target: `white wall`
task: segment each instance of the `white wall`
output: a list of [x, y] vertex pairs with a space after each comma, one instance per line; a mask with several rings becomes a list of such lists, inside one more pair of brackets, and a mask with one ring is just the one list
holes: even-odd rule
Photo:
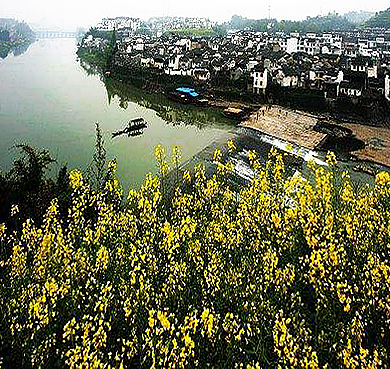
[[287, 39], [287, 53], [291, 54], [292, 53], [296, 53], [298, 49], [298, 39], [294, 37]]
[[341, 69], [338, 73], [338, 75], [336, 81], [336, 82], [340, 83], [342, 80], [343, 82], [344, 76], [343, 70], [342, 72]]
[[377, 66], [375, 65], [372, 67], [368, 67], [367, 70], [368, 77], [378, 78], [377, 77]]
[[265, 72], [251, 72], [251, 77], [253, 77], [253, 92], [262, 91], [264, 92], [267, 86], [268, 72], [266, 68], [264, 71]]

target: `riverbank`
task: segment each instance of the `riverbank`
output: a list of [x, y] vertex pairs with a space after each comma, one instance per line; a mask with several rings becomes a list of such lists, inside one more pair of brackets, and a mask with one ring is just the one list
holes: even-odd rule
[[[374, 127], [367, 124], [348, 123], [330, 118], [325, 114], [317, 114], [291, 109], [277, 105], [273, 105], [224, 100], [220, 98], [214, 98], [212, 93], [206, 92], [202, 97], [207, 99], [209, 107], [217, 108], [224, 112], [235, 112], [246, 111], [247, 113], [244, 119], [236, 119], [238, 127], [248, 128], [247, 135], [255, 135], [254, 131], [299, 148], [304, 148], [308, 150], [325, 152], [332, 149], [339, 155], [339, 159], [346, 161], [365, 162], [370, 175], [378, 171], [377, 165], [390, 168], [390, 128]], [[317, 125], [321, 120], [340, 129], [346, 128], [351, 130], [351, 134], [341, 138], [334, 135], [319, 131]], [[152, 92], [149, 84], [149, 88], [144, 88], [148, 93], [167, 95], [161, 86]], [[206, 155], [207, 150], [197, 155], [209, 162], [212, 154]], [[209, 147], [217, 147], [223, 145], [223, 140], [227, 141], [227, 136]], [[190, 104], [201, 111], [205, 107]], [[359, 164], [355, 163], [350, 169], [359, 168]], [[379, 147], [374, 142], [381, 142]], [[248, 146], [248, 150], [255, 149]], [[231, 114], [227, 117], [234, 118]], [[263, 147], [260, 151], [264, 151]]]
[[[359, 161], [367, 161], [390, 167], [390, 141], [385, 138], [390, 136], [390, 129], [385, 127], [376, 127], [367, 123], [336, 119], [326, 113], [312, 113], [276, 105], [262, 104], [258, 102], [230, 100], [215, 96], [212, 87], [202, 90], [201, 98], [207, 100], [207, 105], [219, 109], [224, 112], [226, 117], [236, 119], [238, 125], [256, 130], [270, 136], [310, 150], [337, 150], [343, 159], [350, 158]], [[327, 141], [329, 135], [314, 129], [319, 120], [324, 120], [335, 126], [348, 128], [352, 129], [352, 135], [344, 141], [337, 138], [336, 144]], [[142, 89], [149, 93], [168, 96], [167, 90], [187, 81], [171, 79], [167, 86], [158, 81], [151, 81], [143, 75], [137, 82], [142, 84]], [[380, 141], [381, 136], [385, 137], [384, 143], [379, 147], [374, 147], [371, 142]], [[116, 78], [115, 72], [110, 78]], [[245, 113], [240, 119], [240, 113]], [[199, 105], [198, 109], [205, 109]]]
[[[194, 174], [196, 165], [200, 164], [204, 166], [206, 175], [210, 177], [219, 171], [214, 159], [214, 153], [216, 149], [220, 150], [223, 163], [231, 162], [233, 172], [224, 178], [232, 188], [238, 192], [242, 186], [248, 185], [255, 175], [249, 162], [248, 153], [255, 152], [260, 163], [265, 166], [271, 147], [277, 147], [283, 154], [286, 172], [291, 175], [299, 173], [305, 177], [309, 176], [308, 160], [313, 160], [320, 165], [326, 165], [325, 160], [326, 151], [333, 146], [340, 149], [336, 152], [339, 162], [337, 166], [340, 172], [345, 171], [349, 172], [351, 179], [355, 186], [368, 183], [373, 184], [374, 176], [381, 171], [390, 171], [390, 130], [386, 128], [371, 127], [366, 125], [352, 124], [340, 124], [334, 121], [327, 121], [324, 125], [324, 117], [284, 108], [280, 106], [263, 106], [255, 111], [235, 128], [220, 137], [205, 147], [181, 166], [168, 174], [164, 179], [166, 194], [169, 198], [173, 195], [177, 182], [177, 178], [182, 178], [186, 171]], [[234, 153], [229, 152], [226, 144], [228, 140], [232, 140], [236, 148]], [[227, 102], [220, 107], [226, 108]], [[322, 132], [318, 129], [325, 127]], [[237, 107], [242, 105], [232, 104]]]
[[346, 123], [345, 126], [353, 131], [356, 137], [365, 143], [365, 147], [359, 150], [353, 152], [353, 156], [362, 161], [373, 162], [384, 165], [390, 168], [390, 129], [388, 128], [376, 127], [353, 123]]
[[259, 109], [250, 115], [248, 119], [240, 123], [240, 126], [254, 129], [273, 137], [304, 147], [311, 150], [318, 149], [321, 143], [326, 139], [327, 135], [323, 133], [313, 130], [318, 120], [317, 116], [299, 111], [295, 111], [278, 106], [266, 106]]
[[[348, 156], [352, 159], [379, 164], [390, 168], [390, 129], [386, 128], [354, 123], [345, 123], [329, 119], [327, 124], [350, 133], [340, 137], [337, 134], [319, 132], [317, 123], [326, 119], [319, 115], [310, 114], [300, 111], [288, 109], [278, 106], [263, 107], [252, 113], [248, 120], [241, 122], [240, 126], [257, 130], [265, 134], [302, 147], [312, 150], [322, 151], [332, 149], [344, 156]], [[330, 141], [337, 141], [337, 147], [334, 143], [331, 147]]]

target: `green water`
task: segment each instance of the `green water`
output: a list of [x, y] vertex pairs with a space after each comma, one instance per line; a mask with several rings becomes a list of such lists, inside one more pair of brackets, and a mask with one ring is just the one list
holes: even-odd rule
[[[84, 169], [91, 163], [95, 139], [95, 122], [100, 122], [108, 158], [117, 158], [119, 176], [124, 186], [138, 187], [148, 172], [156, 172], [156, 167], [153, 153], [155, 145], [162, 144], [170, 154], [173, 145], [179, 145], [182, 149], [183, 162], [228, 130], [232, 129], [232, 124], [222, 117], [219, 111], [172, 103], [163, 96], [152, 95], [111, 80], [103, 81], [96, 75], [89, 73], [82, 67], [75, 54], [77, 46], [75, 39], [45, 39], [33, 43], [24, 54], [16, 56], [12, 55], [0, 60], [0, 167], [2, 171], [7, 171], [18, 153], [13, 145], [26, 142], [34, 146], [48, 149], [50, 153], [57, 161], [51, 168], [51, 175], [56, 175], [61, 165], [66, 164], [71, 168], [78, 167]], [[111, 138], [111, 133], [120, 129], [128, 120], [141, 116], [149, 123], [141, 136]]]

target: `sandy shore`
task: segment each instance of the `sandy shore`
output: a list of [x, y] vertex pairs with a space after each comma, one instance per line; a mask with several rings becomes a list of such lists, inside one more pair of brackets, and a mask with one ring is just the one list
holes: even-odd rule
[[263, 107], [251, 114], [249, 118], [240, 124], [242, 126], [258, 130], [268, 135], [279, 138], [285, 141], [297, 144], [311, 150], [317, 148], [327, 135], [323, 133], [315, 131], [313, 128], [317, 122], [318, 117], [304, 112], [290, 110], [276, 105], [269, 107]]
[[357, 138], [365, 142], [366, 146], [362, 149], [351, 153], [359, 159], [371, 161], [390, 167], [390, 129], [386, 128], [376, 127], [365, 125], [349, 123], [345, 123], [344, 126], [352, 130]]

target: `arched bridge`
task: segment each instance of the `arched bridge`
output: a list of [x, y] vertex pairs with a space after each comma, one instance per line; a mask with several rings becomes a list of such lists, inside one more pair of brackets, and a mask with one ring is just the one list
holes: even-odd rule
[[39, 30], [34, 32], [37, 39], [50, 38], [72, 38], [76, 37], [76, 32], [61, 31], [43, 30]]

